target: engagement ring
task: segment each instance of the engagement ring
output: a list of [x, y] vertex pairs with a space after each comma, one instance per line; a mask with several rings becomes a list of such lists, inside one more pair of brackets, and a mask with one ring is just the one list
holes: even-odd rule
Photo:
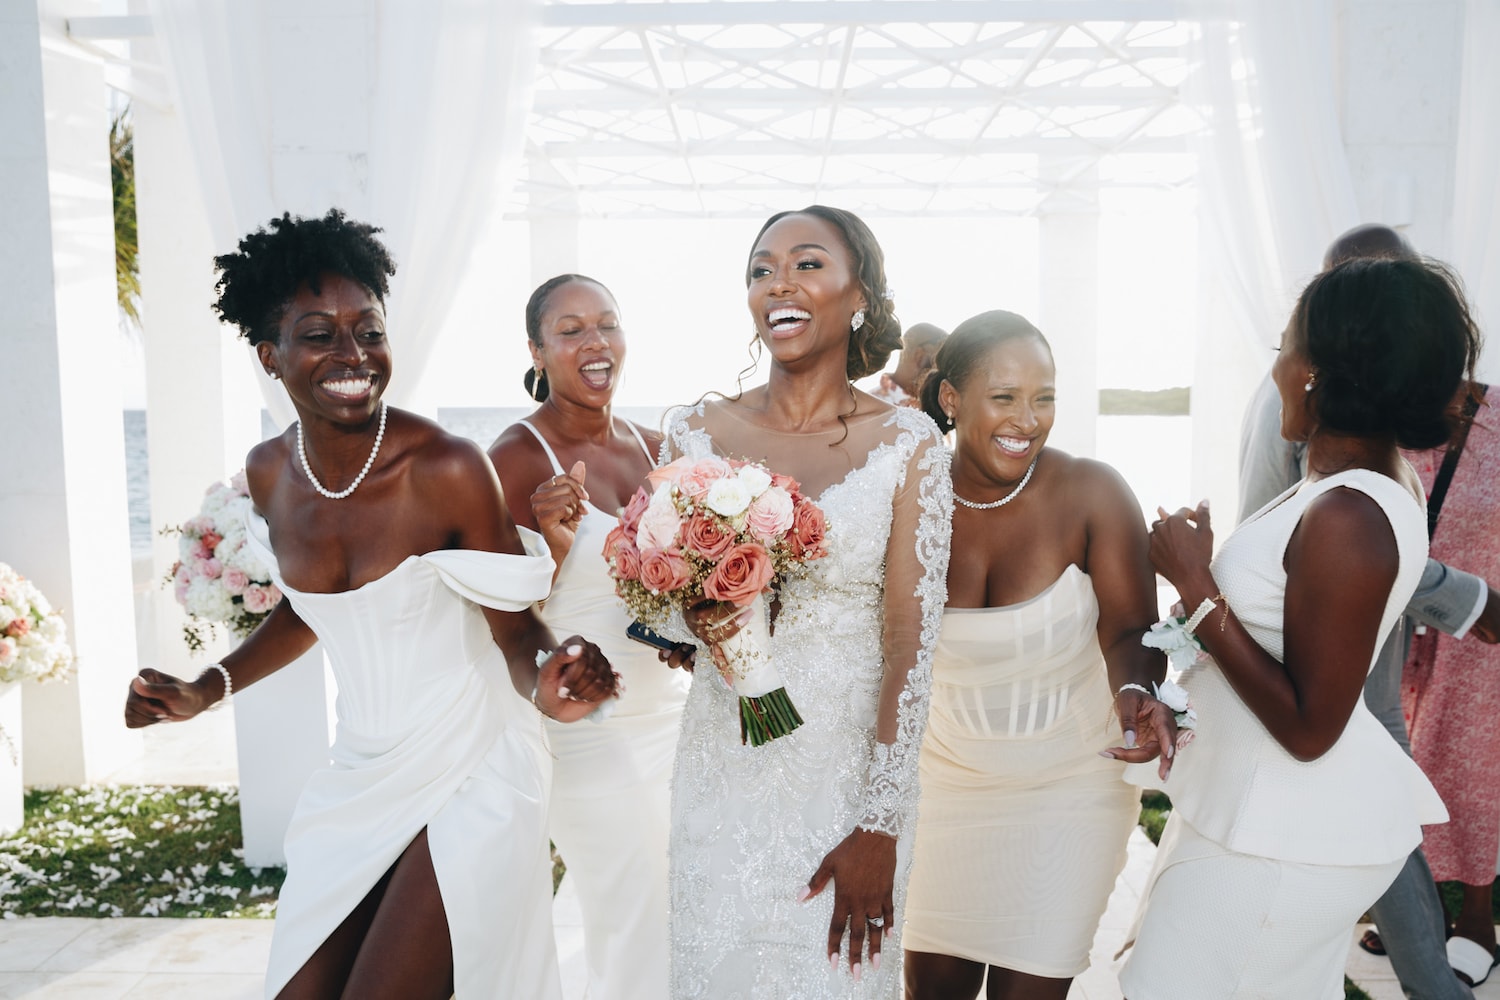
[[884, 921], [883, 916], [874, 916], [876, 917], [867, 918], [867, 924], [872, 927], [879, 929], [884, 927]]

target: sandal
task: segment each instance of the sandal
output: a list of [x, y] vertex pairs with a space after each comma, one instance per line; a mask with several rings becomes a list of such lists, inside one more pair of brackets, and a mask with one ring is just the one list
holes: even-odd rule
[[1369, 954], [1377, 956], [1386, 956], [1387, 952], [1377, 929], [1372, 928], [1366, 930], [1361, 936], [1357, 943], [1362, 950]]
[[1492, 969], [1500, 964], [1500, 948], [1494, 952], [1472, 940], [1461, 936], [1454, 936], [1447, 941], [1446, 947], [1448, 962], [1458, 976], [1472, 987], [1477, 987], [1486, 981]]

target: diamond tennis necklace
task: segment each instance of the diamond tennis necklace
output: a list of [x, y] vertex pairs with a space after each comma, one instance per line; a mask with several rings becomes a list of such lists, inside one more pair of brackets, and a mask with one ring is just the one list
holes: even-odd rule
[[311, 468], [306, 454], [302, 422], [297, 423], [297, 448], [303, 469], [315, 490], [324, 497], [335, 500], [343, 499], [351, 495], [362, 482], [371, 469], [381, 446], [386, 427], [387, 405], [382, 400], [377, 433], [372, 450], [362, 469], [349, 486], [343, 491], [333, 492], [322, 485]]
[[980, 510], [994, 509], [1006, 505], [1017, 497], [1029, 482], [1040, 455], [1038, 454], [1033, 460], [1020, 482], [1009, 494], [1000, 499], [984, 503], [979, 503], [966, 499], [955, 492], [954, 497], [956, 502], [971, 509]]

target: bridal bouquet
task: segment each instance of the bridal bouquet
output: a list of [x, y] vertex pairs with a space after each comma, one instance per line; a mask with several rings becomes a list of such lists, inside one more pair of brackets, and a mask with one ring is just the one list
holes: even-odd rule
[[66, 638], [66, 627], [60, 613], [54, 609], [36, 586], [4, 563], [0, 563], [0, 683], [34, 679], [42, 682], [67, 678], [74, 669], [74, 658]]
[[676, 606], [689, 607], [708, 599], [750, 609], [750, 617], [735, 635], [717, 647], [715, 658], [723, 677], [740, 697], [741, 740], [756, 746], [795, 730], [802, 722], [771, 657], [767, 593], [800, 566], [826, 555], [827, 521], [822, 509], [801, 494], [797, 481], [753, 463], [712, 457], [695, 459], [685, 457], [652, 471], [649, 477], [651, 492], [641, 487], [621, 512], [619, 524], [609, 533], [603, 552], [618, 593], [632, 614], [645, 625], [660, 625]]
[[184, 627], [184, 640], [191, 651], [198, 654], [205, 645], [204, 631], [211, 637], [219, 624], [224, 624], [239, 638], [247, 637], [283, 598], [266, 568], [247, 547], [245, 519], [251, 504], [243, 471], [224, 483], [216, 483], [208, 488], [199, 514], [180, 526], [164, 529], [163, 533], [179, 536], [179, 557], [168, 578], [177, 600], [193, 620]]

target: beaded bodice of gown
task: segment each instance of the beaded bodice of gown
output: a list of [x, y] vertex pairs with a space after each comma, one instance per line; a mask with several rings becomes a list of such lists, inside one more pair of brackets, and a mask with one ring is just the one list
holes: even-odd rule
[[[900, 929], [917, 795], [917, 759], [926, 719], [932, 657], [945, 601], [951, 489], [947, 453], [933, 423], [921, 412], [897, 408], [851, 428], [840, 450], [828, 447], [839, 435], [808, 441], [738, 426], [721, 408], [705, 416], [704, 406], [675, 415], [663, 457], [716, 455], [764, 461], [771, 470], [804, 478], [803, 469], [788, 465], [786, 448], [827, 449], [833, 469], [820, 469], [832, 482], [802, 486], [827, 514], [829, 554], [782, 584], [771, 649], [787, 690], [805, 720], [801, 729], [759, 747], [741, 745], [736, 696], [712, 669], [694, 672], [675, 766], [671, 855], [673, 997], [751, 998], [896, 997], [900, 991]], [[796, 899], [821, 860], [857, 826], [897, 836], [896, 919], [884, 942], [885, 963], [854, 983], [845, 963], [835, 972], [824, 955], [834, 896], [833, 886], [805, 903]], [[882, 684], [900, 685], [894, 743], [876, 741]]]

